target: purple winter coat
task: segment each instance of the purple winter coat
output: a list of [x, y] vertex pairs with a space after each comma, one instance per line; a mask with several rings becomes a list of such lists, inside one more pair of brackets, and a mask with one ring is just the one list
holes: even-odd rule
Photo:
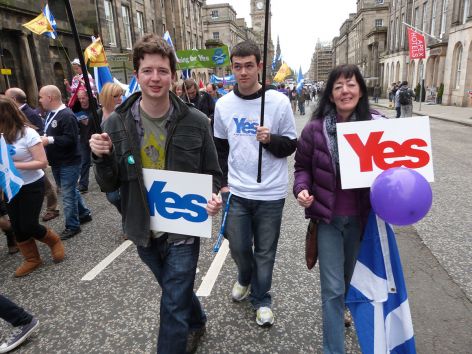
[[[336, 181], [336, 173], [327, 142], [328, 138], [323, 119], [311, 120], [303, 130], [297, 144], [297, 148], [295, 158], [295, 179], [293, 188], [293, 192], [296, 198], [301, 191], [305, 189], [309, 191], [314, 197], [314, 201], [310, 207], [305, 209], [305, 217], [330, 223], [332, 219], [335, 205]], [[362, 223], [365, 224], [371, 208], [370, 203], [370, 188], [361, 188], [356, 190], [358, 194], [358, 210], [360, 210]], [[372, 111], [372, 118], [376, 119], [380, 118], [377, 112]]]

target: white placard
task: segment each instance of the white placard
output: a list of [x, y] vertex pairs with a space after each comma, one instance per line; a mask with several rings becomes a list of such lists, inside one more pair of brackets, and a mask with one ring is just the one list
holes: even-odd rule
[[144, 182], [147, 192], [147, 197], [151, 215], [151, 230], [165, 232], [209, 238], [211, 236], [212, 218], [207, 213], [205, 209], [208, 200], [210, 200], [212, 195], [212, 176], [203, 174], [187, 173], [163, 170], [149, 169], [143, 169]]
[[395, 167], [405, 167], [413, 169], [420, 173], [430, 182], [434, 181], [433, 163], [431, 145], [429, 117], [416, 117], [396, 119], [384, 119], [365, 121], [341, 123], [337, 123], [337, 133], [342, 189], [348, 189], [366, 187], [370, 187], [377, 176], [385, 170]]

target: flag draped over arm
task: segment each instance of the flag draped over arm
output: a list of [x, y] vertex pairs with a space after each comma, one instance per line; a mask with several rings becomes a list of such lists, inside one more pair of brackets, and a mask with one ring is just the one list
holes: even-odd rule
[[390, 225], [384, 222], [372, 211], [369, 217], [352, 278], [345, 301], [353, 317], [361, 350], [365, 354], [381, 354], [394, 353], [411, 354], [416, 353], [413, 329], [407, 293], [397, 246], [394, 233]]
[[1, 134], [0, 141], [0, 189], [5, 193], [6, 197], [9, 201], [16, 195], [22, 186], [23, 186], [24, 182], [21, 178], [19, 173], [15, 167], [10, 153], [11, 147], [7, 145], [5, 140], [3, 134]]

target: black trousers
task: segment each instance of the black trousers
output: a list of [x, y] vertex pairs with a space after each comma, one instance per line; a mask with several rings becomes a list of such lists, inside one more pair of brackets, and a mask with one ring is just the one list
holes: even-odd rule
[[16, 327], [25, 325], [31, 322], [33, 318], [33, 316], [4, 296], [0, 294], [0, 317], [11, 324], [12, 326]]
[[37, 239], [41, 239], [46, 235], [47, 229], [39, 223], [39, 217], [45, 193], [43, 177], [41, 179], [29, 184], [23, 185], [18, 193], [7, 205], [7, 209], [12, 227], [15, 233], [17, 242], [23, 242], [28, 240], [33, 237]]

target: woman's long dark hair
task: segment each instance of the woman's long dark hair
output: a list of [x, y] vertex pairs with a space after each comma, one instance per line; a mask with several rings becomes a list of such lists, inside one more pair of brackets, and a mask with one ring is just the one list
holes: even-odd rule
[[357, 66], [352, 64], [345, 64], [335, 67], [330, 73], [326, 85], [321, 94], [321, 97], [317, 107], [312, 116], [311, 120], [318, 119], [324, 117], [328, 111], [333, 109], [336, 110], [336, 106], [331, 100], [332, 93], [334, 84], [341, 76], [348, 79], [354, 75], [358, 84], [359, 84], [362, 95], [355, 109], [358, 120], [370, 120], [371, 118], [366, 84]]
[[19, 110], [19, 109], [13, 100], [5, 96], [0, 96], [0, 133], [4, 134], [4, 138], [8, 144], [13, 144], [17, 139], [17, 135], [20, 131], [20, 137], [23, 137], [25, 132], [25, 126], [28, 126], [32, 128], [37, 129], [36, 127], [29, 122], [23, 112]]

